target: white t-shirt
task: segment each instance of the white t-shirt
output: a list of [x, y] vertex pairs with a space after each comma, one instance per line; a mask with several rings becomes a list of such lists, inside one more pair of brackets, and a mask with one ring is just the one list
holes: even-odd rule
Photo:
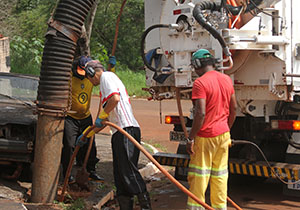
[[[105, 107], [107, 101], [111, 96], [115, 94], [119, 94], [120, 96], [120, 100], [116, 107], [109, 113], [109, 118], [108, 116], [109, 121], [117, 125], [122, 128], [133, 126], [134, 127], [139, 127], [139, 125], [134, 116], [132, 110], [130, 99], [128, 95], [127, 91], [124, 85], [117, 75], [112, 72], [103, 72], [100, 79], [100, 95], [102, 103], [102, 107]], [[113, 128], [111, 128], [114, 134], [117, 130]]]

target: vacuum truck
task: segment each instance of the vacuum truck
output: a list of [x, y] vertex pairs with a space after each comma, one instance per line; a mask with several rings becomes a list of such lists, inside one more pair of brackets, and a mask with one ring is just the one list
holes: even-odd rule
[[217, 70], [230, 76], [233, 82], [238, 105], [236, 120], [231, 130], [231, 139], [236, 140], [242, 140], [246, 144], [238, 144], [230, 148], [229, 161], [229, 170], [231, 174], [245, 175], [266, 178], [277, 178], [285, 183], [284, 194], [300, 195], [300, 117], [300, 14], [297, 10], [300, 6], [300, 1], [296, 0], [168, 0], [145, 1], [145, 30], [141, 39], [141, 55], [145, 64], [147, 89], [153, 100], [160, 100], [177, 99], [179, 115], [165, 116], [165, 122], [174, 125], [174, 129], [170, 133], [170, 140], [180, 142], [178, 147], [177, 154], [161, 153], [154, 154], [155, 158], [162, 164], [176, 167], [175, 178], [185, 180], [187, 176], [189, 157], [185, 150], [185, 129], [189, 132], [193, 119], [192, 111], [189, 116], [183, 116], [180, 105], [180, 100], [190, 99], [193, 83], [197, 76], [191, 64], [192, 54], [199, 49], [207, 49], [215, 58]]

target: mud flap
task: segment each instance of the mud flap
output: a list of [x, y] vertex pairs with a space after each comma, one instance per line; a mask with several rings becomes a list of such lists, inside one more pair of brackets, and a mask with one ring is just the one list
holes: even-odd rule
[[[188, 169], [188, 163], [186, 167], [181, 167], [179, 166], [175, 168], [175, 178], [178, 180], [187, 181]], [[188, 156], [188, 160], [189, 160], [189, 156], [186, 151], [186, 145], [179, 144], [177, 151], [177, 154], [184, 154]]]
[[189, 164], [190, 158], [188, 154], [183, 154], [184, 151], [185, 153], [185, 145], [179, 145], [177, 152], [177, 154], [167, 153], [156, 153], [152, 156], [162, 165], [172, 166], [176, 167], [175, 170], [175, 178], [178, 180], [186, 181], [187, 179], [188, 166]]

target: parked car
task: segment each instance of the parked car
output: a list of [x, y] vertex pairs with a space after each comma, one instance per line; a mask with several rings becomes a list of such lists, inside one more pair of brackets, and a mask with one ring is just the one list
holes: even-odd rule
[[38, 85], [38, 77], [11, 73], [0, 73], [0, 156], [1, 178], [16, 179], [20, 176], [21, 172], [33, 162], [33, 154], [37, 116], [35, 113], [35, 105], [34, 101], [36, 100]]

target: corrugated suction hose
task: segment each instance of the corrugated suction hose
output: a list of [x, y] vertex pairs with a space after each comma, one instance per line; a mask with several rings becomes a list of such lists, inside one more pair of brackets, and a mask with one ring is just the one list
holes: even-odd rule
[[95, 0], [61, 0], [58, 4], [54, 15], [49, 24], [48, 30], [46, 34], [46, 38], [42, 60], [39, 85], [38, 90], [37, 104], [39, 113], [53, 115], [57, 116], [57, 114], [64, 115], [69, 108], [70, 104], [71, 80], [71, 68], [75, 53], [78, 38], [80, 37], [81, 29], [88, 14], [92, 6], [95, 2]]

